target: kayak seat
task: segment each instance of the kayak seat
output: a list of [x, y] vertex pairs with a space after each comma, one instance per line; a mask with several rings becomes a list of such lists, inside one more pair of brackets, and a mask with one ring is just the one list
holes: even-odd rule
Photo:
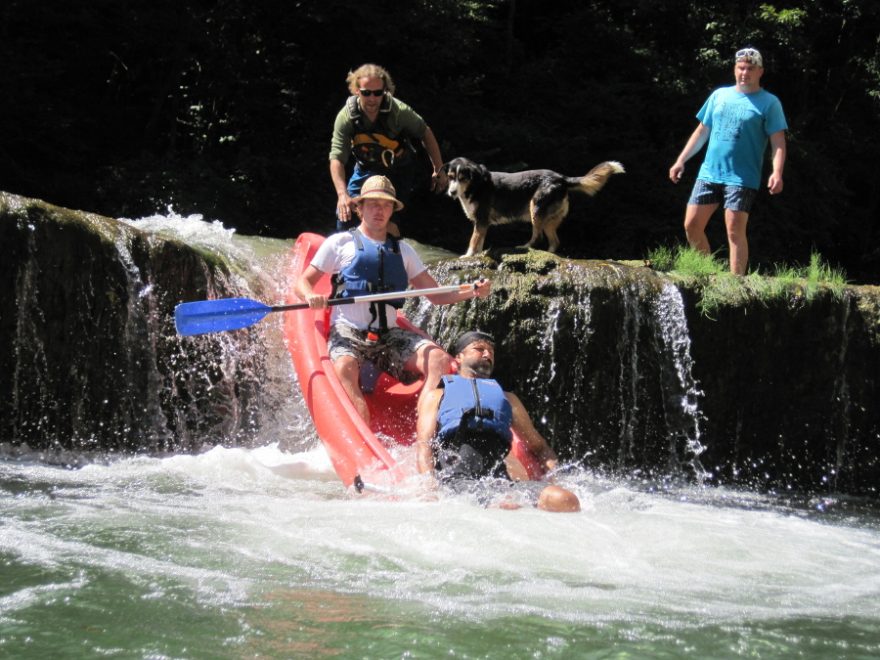
[[385, 372], [381, 372], [375, 383], [373, 390], [373, 394], [386, 398], [406, 398], [417, 397], [423, 382], [420, 378], [411, 383], [403, 383], [399, 381]]

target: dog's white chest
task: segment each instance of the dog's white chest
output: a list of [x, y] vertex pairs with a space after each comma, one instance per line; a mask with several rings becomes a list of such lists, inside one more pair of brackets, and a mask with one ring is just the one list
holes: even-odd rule
[[476, 221], [476, 214], [478, 206], [476, 202], [468, 199], [463, 196], [459, 196], [458, 198], [464, 212], [468, 219], [472, 221]]

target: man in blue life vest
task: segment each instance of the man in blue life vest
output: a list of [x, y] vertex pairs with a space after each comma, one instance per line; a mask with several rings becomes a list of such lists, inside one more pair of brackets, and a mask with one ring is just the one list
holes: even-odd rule
[[747, 222], [760, 185], [765, 150], [770, 141], [772, 170], [766, 184], [770, 195], [780, 194], [783, 189], [783, 174], [786, 157], [786, 120], [779, 98], [762, 88], [760, 82], [764, 71], [762, 54], [754, 48], [743, 48], [735, 53], [734, 85], [717, 89], [711, 94], [697, 114], [698, 125], [669, 171], [669, 178], [675, 184], [681, 180], [686, 161], [698, 153], [708, 141], [707, 151], [686, 208], [684, 224], [687, 239], [691, 247], [707, 255], [711, 252], [705, 229], [716, 209], [723, 204], [729, 247], [729, 267], [732, 274], [745, 275], [748, 263]]
[[[364, 182], [360, 195], [354, 199], [360, 223], [356, 229], [334, 234], [325, 239], [295, 284], [295, 293], [313, 309], [326, 308], [328, 297], [314, 291], [315, 286], [324, 274], [337, 274], [344, 287], [340, 297], [356, 296], [385, 291], [404, 291], [410, 284], [417, 288], [433, 288], [439, 286], [412, 246], [388, 234], [388, 227], [393, 213], [403, 207], [390, 180], [384, 176], [372, 176]], [[356, 303], [332, 307], [328, 351], [339, 379], [358, 412], [369, 425], [369, 410], [360, 385], [361, 366], [368, 360], [378, 368], [401, 380], [409, 373], [421, 374], [426, 381], [419, 400], [436, 387], [442, 375], [449, 372], [454, 359], [435, 343], [423, 336], [397, 326], [397, 309], [404, 304], [402, 299], [388, 302]], [[456, 303], [475, 297], [486, 298], [492, 289], [489, 280], [481, 280], [471, 289], [427, 296], [431, 303], [437, 305]]]
[[[460, 365], [457, 375], [443, 376], [439, 387], [428, 394], [419, 409], [417, 432], [417, 458], [419, 473], [432, 475], [431, 487], [446, 483], [456, 489], [463, 484], [469, 486], [486, 477], [523, 477], [524, 469], [509, 455], [514, 431], [545, 468], [550, 471], [557, 467], [557, 455], [534, 426], [523, 404], [515, 394], [503, 391], [497, 381], [491, 379], [495, 358], [494, 339], [486, 333], [472, 331], [463, 334], [455, 343], [452, 352]], [[580, 510], [579, 500], [574, 493], [555, 485], [546, 485], [537, 497], [537, 508], [558, 512], [575, 512]], [[518, 508], [502, 500], [501, 507]]]
[[[364, 64], [348, 74], [347, 81], [351, 95], [335, 119], [329, 158], [330, 175], [337, 197], [336, 213], [338, 232], [358, 226], [351, 200], [358, 195], [365, 180], [371, 176], [379, 174], [389, 177], [396, 188], [398, 198], [406, 203], [414, 186], [416, 161], [414, 154], [413, 141], [421, 142], [432, 164], [431, 190], [442, 194], [448, 184], [439, 145], [431, 129], [420, 115], [407, 104], [394, 97], [395, 88], [393, 80], [386, 69], [376, 64]], [[346, 183], [346, 166], [352, 156], [356, 162], [350, 179]], [[400, 235], [397, 225], [392, 220], [389, 224], [389, 232], [396, 237]]]

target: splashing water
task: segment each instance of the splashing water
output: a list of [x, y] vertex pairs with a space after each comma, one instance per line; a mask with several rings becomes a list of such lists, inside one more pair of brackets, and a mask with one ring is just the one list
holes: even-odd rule
[[177, 239], [194, 248], [203, 250], [221, 257], [248, 271], [248, 280], [234, 273], [228, 286], [237, 286], [250, 291], [252, 286], [247, 283], [256, 279], [265, 288], [267, 293], [281, 300], [285, 293], [282, 289], [283, 279], [280, 275], [283, 264], [282, 260], [292, 242], [237, 235], [235, 228], [226, 228], [220, 220], [206, 221], [200, 213], [182, 216], [169, 207], [166, 215], [156, 215], [135, 219], [121, 218], [121, 222], [140, 230], [167, 239]]
[[121, 218], [120, 221], [141, 230], [168, 238], [176, 238], [194, 247], [199, 247], [221, 254], [228, 255], [238, 252], [241, 256], [246, 256], [246, 251], [241, 249], [233, 240], [236, 232], [234, 228], [226, 228], [221, 221], [215, 220], [208, 223], [201, 214], [191, 214], [187, 216], [182, 216], [176, 212], [169, 206], [165, 215], [158, 214], [135, 219]]
[[[301, 414], [291, 419], [287, 407], [293, 375], [291, 361], [281, 349], [281, 316], [266, 318], [248, 333], [220, 333], [188, 338], [170, 337], [175, 353], [171, 356], [172, 377], [163, 383], [156, 378], [155, 393], [167, 385], [174, 396], [181, 383], [207, 382], [191, 389], [203, 392], [201, 400], [192, 401], [192, 395], [179, 397], [182, 402], [173, 408], [175, 441], [180, 447], [197, 447], [213, 435], [228, 442], [251, 444], [301, 419]], [[218, 272], [216, 286], [207, 292], [207, 298], [238, 296], [251, 297], [271, 304], [284, 301], [286, 283], [283, 274], [290, 242], [271, 239], [239, 236], [218, 221], [207, 222], [198, 214], [182, 217], [169, 208], [167, 215], [157, 215], [123, 222], [148, 234], [164, 238], [181, 240], [191, 247], [216, 255], [231, 266], [228, 273]], [[160, 294], [151, 281], [145, 281], [135, 266], [130, 271], [130, 286], [139, 288], [139, 295], [130, 297], [131, 304], [151, 310], [149, 337], [132, 339], [155, 344], [159, 336], [157, 312], [152, 308], [155, 297]], [[198, 405], [219, 407], [223, 417], [206, 431], [199, 428], [205, 424], [189, 421], [199, 417]], [[193, 363], [186, 358], [198, 352], [216, 356], [207, 364]], [[206, 366], [218, 375], [208, 380], [205, 371]], [[125, 245], [119, 247], [120, 255], [128, 254]], [[165, 424], [157, 423], [157, 428], [166, 428]]]
[[[880, 618], [875, 611], [880, 582], [880, 525], [876, 516], [843, 510], [837, 515], [786, 506], [754, 494], [692, 488], [661, 495], [644, 493], [577, 471], [562, 479], [586, 504], [579, 515], [485, 509], [457, 497], [437, 501], [353, 496], [335, 478], [325, 453], [315, 447], [287, 453], [274, 444], [253, 450], [216, 448], [199, 456], [137, 457], [70, 470], [47, 466], [20, 452], [0, 460], [0, 578], [0, 649], [10, 657], [90, 656], [159, 657], [314, 657], [320, 655], [371, 657], [463, 655], [471, 657], [607, 657], [612, 646], [620, 656], [680, 657], [790, 657], [871, 656], [880, 652]], [[304, 442], [311, 434], [303, 427], [297, 431]]]

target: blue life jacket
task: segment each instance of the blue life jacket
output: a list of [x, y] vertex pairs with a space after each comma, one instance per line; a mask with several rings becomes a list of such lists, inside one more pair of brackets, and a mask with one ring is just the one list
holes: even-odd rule
[[[332, 297], [353, 298], [374, 293], [405, 290], [409, 284], [409, 280], [401, 253], [398, 238], [389, 235], [382, 245], [370, 240], [366, 240], [357, 228], [350, 230], [356, 247], [354, 259], [336, 275], [331, 279], [333, 286]], [[387, 330], [386, 303], [399, 310], [404, 304], [406, 299], [400, 298], [387, 301], [370, 303], [372, 318], [368, 328], [371, 332], [375, 330], [373, 325], [378, 319], [380, 332]], [[337, 288], [340, 284], [345, 288], [337, 294]]]
[[445, 390], [438, 409], [438, 431], [434, 440], [436, 469], [441, 480], [453, 477], [464, 477], [477, 478], [488, 475], [499, 476], [505, 475], [503, 460], [511, 449], [513, 415], [512, 408], [499, 383], [493, 379], [467, 378], [456, 375], [446, 375], [440, 381]]
[[[403, 291], [408, 287], [409, 281], [401, 254], [398, 238], [389, 235], [384, 243], [380, 245], [373, 241], [364, 239], [360, 231], [354, 228], [351, 232], [356, 245], [355, 259], [340, 271], [338, 280], [344, 285], [344, 289], [339, 293], [340, 297], [346, 298], [391, 291]], [[391, 300], [386, 302], [396, 308], [404, 306], [405, 298]]]

